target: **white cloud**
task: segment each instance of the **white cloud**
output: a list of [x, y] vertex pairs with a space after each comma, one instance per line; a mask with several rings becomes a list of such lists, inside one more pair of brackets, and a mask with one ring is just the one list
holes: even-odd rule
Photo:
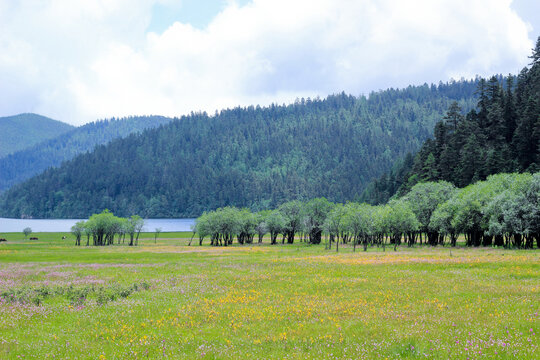
[[191, 111], [220, 109], [237, 105], [291, 101], [295, 98], [327, 94], [342, 91], [358, 94], [383, 88], [480, 75], [515, 72], [527, 64], [532, 42], [528, 37], [528, 25], [511, 9], [509, 0], [381, 0], [255, 0], [242, 8], [232, 1], [205, 29], [197, 29], [188, 24], [174, 23], [162, 34], [146, 33], [154, 0], [137, 1], [117, 0], [86, 1], [52, 0], [31, 4], [0, 0], [0, 79], [0, 111], [5, 115], [26, 111], [32, 111], [74, 123], [81, 123], [100, 118], [138, 114], [182, 115]]

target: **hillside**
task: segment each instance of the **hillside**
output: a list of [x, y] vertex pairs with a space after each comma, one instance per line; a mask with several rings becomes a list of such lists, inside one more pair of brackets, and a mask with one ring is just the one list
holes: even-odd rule
[[333, 202], [357, 199], [369, 181], [389, 170], [395, 159], [417, 150], [430, 134], [436, 121], [441, 118], [450, 104], [456, 100], [464, 109], [471, 109], [475, 103], [476, 81], [461, 81], [448, 84], [412, 86], [402, 90], [392, 89], [358, 97], [342, 94], [330, 96], [323, 100], [298, 100], [295, 104], [279, 106], [238, 108], [223, 111], [211, 117], [203, 113], [183, 117], [164, 126], [127, 137], [96, 148], [94, 152], [81, 155], [55, 169], [50, 169], [22, 184], [14, 186], [0, 197], [0, 215], [6, 217], [85, 217], [106, 208], [121, 216], [137, 213], [146, 217], [183, 217], [198, 216], [204, 211], [227, 205], [245, 206], [255, 210], [274, 207], [287, 200], [324, 196]]
[[96, 145], [105, 144], [114, 139], [127, 136], [132, 133], [159, 126], [171, 121], [173, 119], [159, 116], [140, 116], [119, 119], [103, 120], [89, 123], [49, 140], [40, 143], [0, 159], [0, 192], [37, 174], [50, 167], [55, 167], [79, 154], [93, 150]]
[[536, 172], [540, 170], [540, 36], [531, 57], [531, 68], [524, 68], [517, 77], [510, 76], [503, 78], [493, 76], [489, 80], [481, 79], [478, 85], [478, 102], [476, 108], [466, 112], [456, 103], [452, 104], [444, 117], [435, 126], [433, 138], [427, 139], [415, 157], [409, 155], [397, 163], [391, 171], [369, 185], [361, 199], [374, 204], [383, 203], [396, 193], [403, 194], [418, 182], [445, 180], [461, 188], [479, 180], [485, 180], [489, 175], [505, 172]]
[[0, 158], [15, 152], [32, 146], [42, 141], [56, 137], [74, 128], [71, 125], [36, 114], [28, 113], [5, 117], [0, 117], [0, 133], [2, 136], [0, 143]]

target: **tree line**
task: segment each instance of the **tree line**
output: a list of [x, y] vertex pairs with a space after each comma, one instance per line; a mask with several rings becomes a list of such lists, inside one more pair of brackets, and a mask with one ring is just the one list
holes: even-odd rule
[[510, 75], [506, 77], [494, 76], [488, 80], [480, 79], [477, 86], [478, 101], [475, 109], [465, 113], [460, 105], [455, 102], [451, 104], [443, 118], [435, 124], [434, 137], [426, 140], [416, 156], [409, 155], [395, 165], [391, 171], [369, 185], [362, 196], [362, 200], [375, 204], [384, 203], [395, 194], [402, 195], [418, 182], [444, 180], [460, 187], [485, 179], [490, 175], [502, 172], [535, 172], [540, 170], [540, 36], [532, 53], [530, 67], [522, 70], [517, 77]]
[[94, 214], [86, 221], [80, 221], [71, 227], [71, 232], [75, 237], [75, 245], [81, 246], [81, 238], [86, 237], [86, 246], [90, 246], [90, 238], [92, 238], [92, 245], [99, 246], [114, 245], [115, 235], [117, 238], [117, 244], [124, 244], [126, 239], [126, 235], [129, 235], [128, 246], [137, 246], [140, 233], [143, 229], [144, 225], [144, 221], [140, 216], [136, 215], [126, 218], [118, 217], [108, 210], [105, 210], [98, 214]]
[[265, 236], [269, 235], [271, 245], [302, 241], [313, 244], [320, 244], [324, 235], [327, 248], [331, 248], [334, 243], [337, 251], [340, 244], [351, 244], [354, 250], [361, 245], [365, 251], [370, 246], [393, 246], [394, 250], [403, 243], [410, 247], [416, 244], [456, 246], [460, 234], [464, 236], [466, 246], [498, 246], [508, 248], [540, 248], [540, 173], [514, 173], [494, 175], [463, 188], [458, 188], [446, 181], [428, 182], [416, 184], [407, 194], [384, 205], [372, 205], [365, 203], [333, 203], [324, 198], [316, 198], [306, 202], [295, 200], [284, 203], [275, 209], [256, 212], [234, 207], [226, 207], [203, 213], [196, 221], [193, 230], [201, 246], [207, 237], [213, 246], [230, 246], [235, 239], [240, 244], [262, 243]]
[[[146, 217], [163, 218], [196, 217], [206, 211], [226, 206], [247, 207], [253, 211], [275, 208], [280, 204], [293, 199], [305, 200], [319, 196], [338, 202], [357, 199], [369, 181], [389, 170], [395, 159], [417, 150], [430, 134], [436, 121], [440, 119], [453, 101], [457, 101], [464, 109], [471, 109], [476, 103], [476, 80], [443, 83], [374, 92], [366, 96], [353, 96], [342, 93], [322, 99], [301, 99], [290, 105], [251, 106], [224, 110], [214, 114], [196, 113], [182, 117], [160, 127], [112, 141], [94, 149], [11, 188], [0, 196], [0, 216], [8, 217], [63, 218], [85, 218], [106, 208], [121, 216], [136, 214]], [[0, 160], [0, 174], [23, 163], [34, 164], [29, 154], [4, 168]]]

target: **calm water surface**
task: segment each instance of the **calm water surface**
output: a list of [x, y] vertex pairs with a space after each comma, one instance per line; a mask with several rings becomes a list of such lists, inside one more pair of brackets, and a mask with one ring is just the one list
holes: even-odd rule
[[[33, 232], [69, 232], [72, 226], [82, 219], [18, 219], [0, 218], [0, 233], [11, 232], [22, 232], [23, 228], [30, 227]], [[196, 219], [145, 219], [144, 231], [152, 232], [157, 228], [161, 228], [163, 232], [184, 231], [191, 231], [191, 227], [194, 223]]]

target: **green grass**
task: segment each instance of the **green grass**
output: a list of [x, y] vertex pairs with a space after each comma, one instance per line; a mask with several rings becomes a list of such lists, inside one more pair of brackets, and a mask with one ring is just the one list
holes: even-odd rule
[[162, 358], [208, 359], [249, 358], [359, 358], [382, 359], [421, 358], [444, 359], [504, 358], [539, 359], [540, 266], [538, 250], [523, 251], [480, 248], [401, 248], [396, 252], [374, 248], [353, 253], [350, 247], [341, 247], [339, 253], [324, 250], [324, 246], [309, 246], [304, 244], [235, 246], [225, 248], [186, 246], [192, 233], [161, 233], [154, 245], [153, 233], [143, 233], [140, 247], [75, 247], [71, 234], [37, 233], [38, 241], [24, 240], [24, 234], [0, 234], [9, 241], [0, 245], [0, 293], [4, 294], [0, 303], [0, 358], [131, 359]]

